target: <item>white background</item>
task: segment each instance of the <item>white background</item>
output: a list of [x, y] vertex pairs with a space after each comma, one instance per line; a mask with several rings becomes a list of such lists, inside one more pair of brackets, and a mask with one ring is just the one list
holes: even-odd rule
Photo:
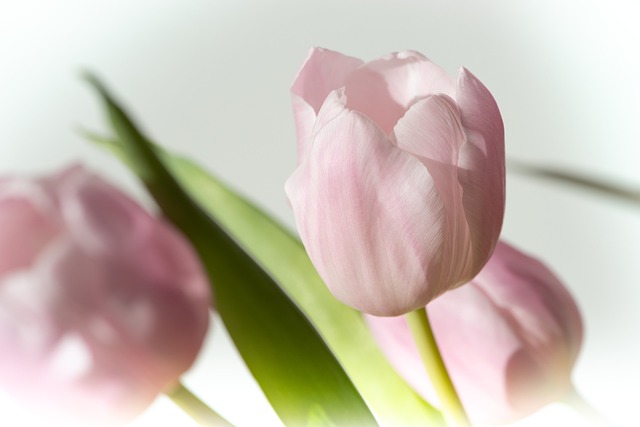
[[[105, 129], [96, 98], [78, 76], [81, 69], [92, 69], [104, 78], [157, 141], [194, 157], [291, 226], [293, 222], [281, 187], [295, 163], [295, 144], [288, 90], [293, 76], [311, 46], [322, 46], [369, 60], [403, 48], [419, 50], [452, 72], [464, 64], [490, 88], [500, 105], [506, 125], [507, 157], [591, 174], [640, 189], [640, 48], [640, 9], [635, 0], [439, 1], [379, 0], [175, 0], [0, 0], [0, 173], [51, 171], [80, 159], [143, 199], [144, 193], [121, 165], [82, 140], [73, 128]], [[586, 328], [584, 348], [573, 375], [578, 389], [619, 426], [638, 425], [636, 388], [640, 378], [640, 280], [640, 206], [543, 180], [510, 173], [504, 236], [521, 248], [544, 259], [564, 280], [582, 307]], [[237, 426], [278, 426], [278, 421], [229, 343], [217, 318], [204, 351], [185, 382]], [[171, 403], [161, 398], [134, 425], [192, 425]], [[578, 425], [581, 419], [561, 405], [552, 405], [516, 425]], [[0, 402], [0, 425], [36, 425], [35, 414], [24, 415], [16, 405]]]

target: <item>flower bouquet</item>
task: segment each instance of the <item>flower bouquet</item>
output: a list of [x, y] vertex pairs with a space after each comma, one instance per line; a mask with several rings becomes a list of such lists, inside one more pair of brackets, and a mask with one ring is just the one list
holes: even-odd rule
[[496, 101], [479, 79], [463, 67], [455, 78], [416, 51], [401, 51], [369, 62], [321, 48], [312, 49], [298, 72], [291, 89], [299, 159], [285, 187], [300, 238], [196, 163], [151, 141], [100, 80], [88, 73], [86, 79], [102, 100], [111, 131], [107, 136], [85, 131], [86, 139], [122, 161], [144, 185], [158, 207], [150, 211], [79, 164], [45, 177], [6, 176], [0, 179], [0, 385], [18, 399], [70, 425], [120, 425], [136, 417], [160, 394], [168, 395], [202, 426], [232, 425], [180, 382], [200, 351], [213, 310], [218, 313], [242, 359], [285, 426], [438, 426], [461, 427], [499, 424], [523, 418], [551, 402], [565, 401], [584, 411], [594, 424], [608, 422], [586, 404], [572, 384], [571, 373], [582, 343], [583, 326], [579, 309], [567, 289], [547, 266], [500, 239], [505, 207], [505, 143], [503, 121]]

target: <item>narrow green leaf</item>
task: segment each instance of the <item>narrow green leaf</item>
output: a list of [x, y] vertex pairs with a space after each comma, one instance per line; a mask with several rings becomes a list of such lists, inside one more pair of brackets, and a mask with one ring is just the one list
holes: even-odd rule
[[[397, 426], [439, 425], [443, 422], [440, 413], [416, 395], [413, 391], [392, 368], [377, 347], [360, 313], [338, 302], [330, 293], [312, 264], [298, 238], [271, 217], [190, 160], [159, 150], [161, 156], [173, 174], [195, 200], [232, 235], [259, 263], [265, 267], [278, 283], [304, 311], [328, 344], [380, 421], [382, 425]], [[86, 135], [92, 140], [117, 153], [119, 143], [92, 135]]]
[[404, 426], [437, 424], [442, 421], [439, 412], [421, 399], [392, 368], [379, 350], [360, 313], [344, 305], [334, 298], [316, 271], [299, 239], [275, 220], [191, 161], [166, 153], [164, 157], [179, 180], [196, 200], [234, 236], [270, 273], [307, 315], [334, 352], [361, 393], [383, 425]]
[[144, 137], [97, 79], [89, 75], [87, 79], [101, 95], [113, 129], [119, 141], [124, 158], [148, 189], [166, 216], [189, 238], [199, 255], [214, 286], [215, 304], [238, 350], [275, 410], [287, 426], [338, 426], [342, 425], [375, 426], [376, 422], [363, 400], [338, 362], [306, 317], [281, 289], [271, 276], [265, 272], [249, 254], [185, 192]]
[[421, 399], [392, 368], [379, 350], [360, 313], [344, 305], [334, 298], [316, 271], [300, 241], [278, 222], [189, 160], [165, 153], [165, 158], [179, 180], [196, 200], [234, 236], [270, 273], [307, 315], [332, 349], [363, 396], [384, 425], [395, 426], [429, 425], [441, 423], [440, 413]]
[[623, 186], [578, 173], [573, 173], [554, 168], [534, 165], [513, 160], [509, 160], [508, 165], [510, 170], [517, 173], [551, 180], [575, 186], [580, 188], [615, 197], [627, 201], [636, 203], [640, 203], [640, 190], [629, 188]]

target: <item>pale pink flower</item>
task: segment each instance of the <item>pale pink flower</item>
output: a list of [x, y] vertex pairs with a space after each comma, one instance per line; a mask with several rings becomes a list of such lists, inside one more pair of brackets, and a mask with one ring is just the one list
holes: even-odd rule
[[296, 77], [292, 90], [298, 145], [298, 166], [285, 187], [302, 241], [317, 270], [335, 296], [356, 309], [376, 315], [399, 315], [420, 307], [441, 294], [471, 280], [489, 259], [501, 230], [505, 202], [504, 134], [501, 116], [493, 97], [481, 82], [463, 67], [456, 80], [416, 51], [404, 51], [366, 63], [339, 53], [317, 48], [312, 50]]
[[159, 393], [175, 384], [182, 373], [190, 367], [202, 344], [209, 322], [210, 291], [197, 258], [183, 237], [166, 222], [150, 215], [130, 199], [81, 167], [72, 167], [54, 176], [38, 179], [11, 177], [0, 179], [0, 387], [31, 405], [60, 416], [82, 421], [83, 425], [109, 424], [128, 420], [149, 405]]
[[[445, 294], [429, 304], [427, 308], [436, 340], [450, 375], [465, 408], [474, 422], [499, 423], [511, 421], [530, 414], [546, 404], [563, 399], [571, 389], [571, 372], [582, 344], [583, 330], [580, 313], [572, 297], [555, 275], [539, 261], [524, 254], [503, 242], [499, 242], [491, 259], [481, 272], [470, 283]], [[404, 318], [375, 317], [367, 315], [366, 320], [383, 351], [397, 370], [426, 400], [435, 403], [437, 399], [412, 338], [411, 332]]]

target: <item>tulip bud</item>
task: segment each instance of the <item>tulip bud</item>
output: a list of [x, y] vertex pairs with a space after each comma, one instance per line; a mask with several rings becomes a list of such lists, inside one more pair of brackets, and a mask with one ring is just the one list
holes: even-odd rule
[[41, 179], [11, 177], [0, 179], [0, 387], [28, 404], [59, 416], [81, 421], [82, 425], [108, 424], [124, 422], [142, 411], [159, 393], [175, 384], [182, 373], [190, 367], [201, 347], [209, 322], [210, 290], [195, 254], [181, 235], [162, 220], [152, 217], [130, 199], [81, 167], [73, 167], [57, 175]]
[[299, 165], [285, 185], [302, 241], [320, 275], [337, 298], [352, 307], [371, 314], [389, 316], [403, 314], [423, 306], [439, 295], [471, 280], [482, 268], [492, 253], [502, 226], [505, 199], [504, 134], [501, 116], [491, 93], [468, 71], [461, 68], [457, 81], [416, 51], [399, 52], [368, 63], [323, 49], [313, 49], [299, 72], [292, 89], [298, 143]]
[[[508, 422], [530, 414], [546, 404], [562, 399], [571, 389], [571, 371], [578, 355], [582, 340], [583, 331], [580, 313], [570, 294], [556, 277], [544, 265], [503, 242], [499, 242], [491, 259], [478, 276], [468, 284], [443, 295], [428, 305], [428, 311], [435, 338], [454, 385], [467, 412], [473, 421], [483, 423], [499, 423]], [[430, 402], [437, 403], [435, 392], [425, 371], [407, 323], [403, 317], [389, 318], [366, 316], [366, 320], [381, 348], [396, 369], [418, 393]]]

